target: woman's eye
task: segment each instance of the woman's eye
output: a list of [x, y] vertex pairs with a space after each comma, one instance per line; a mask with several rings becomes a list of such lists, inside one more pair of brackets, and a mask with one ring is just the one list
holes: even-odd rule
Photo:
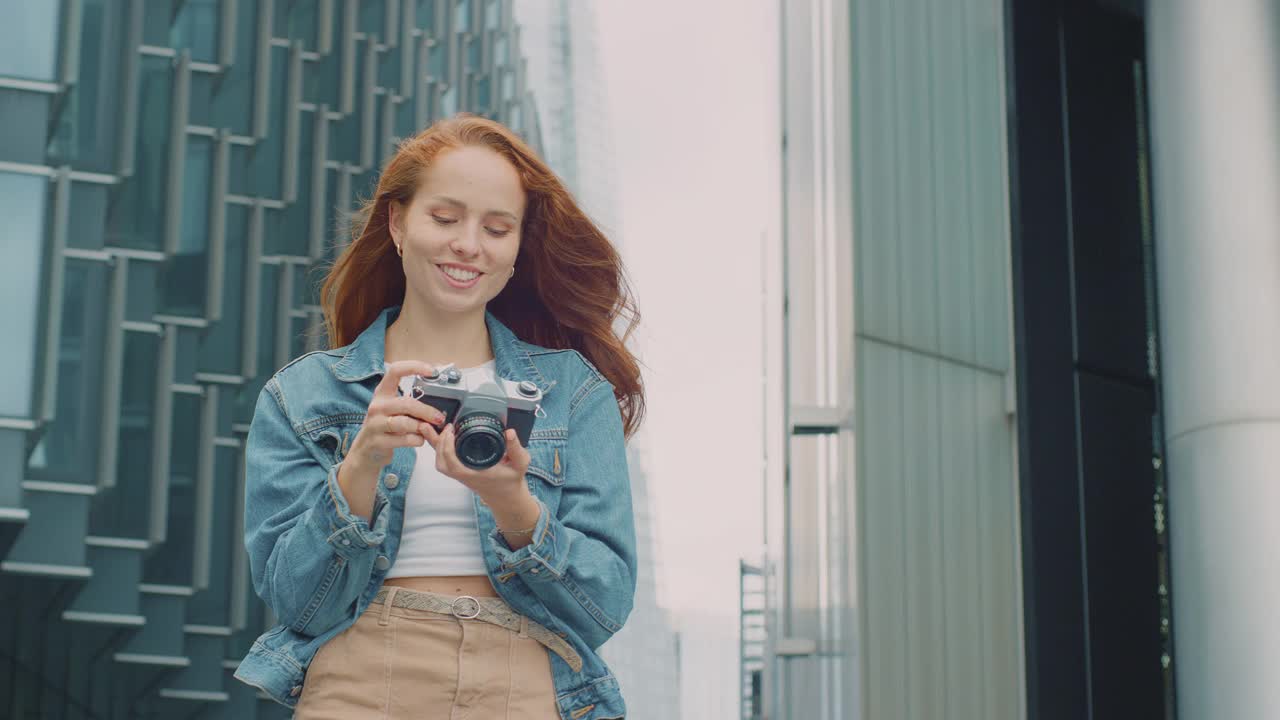
[[448, 218], [432, 215], [433, 220], [440, 225], [450, 225], [456, 222], [456, 219]]
[[511, 230], [496, 228], [485, 228], [493, 237], [503, 237], [509, 234]]

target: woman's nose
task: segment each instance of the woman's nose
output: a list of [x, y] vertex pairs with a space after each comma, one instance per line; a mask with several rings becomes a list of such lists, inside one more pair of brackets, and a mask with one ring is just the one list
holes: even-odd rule
[[454, 238], [450, 244], [451, 248], [456, 254], [468, 257], [473, 257], [479, 253], [480, 247], [479, 228], [475, 228], [463, 227], [459, 232], [458, 236]]

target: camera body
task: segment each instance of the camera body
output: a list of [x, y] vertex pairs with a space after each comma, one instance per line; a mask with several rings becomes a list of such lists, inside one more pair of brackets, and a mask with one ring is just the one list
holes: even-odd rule
[[445, 416], [445, 423], [453, 423], [455, 430], [455, 448], [458, 458], [470, 468], [480, 470], [493, 466], [504, 456], [506, 447], [505, 432], [508, 428], [515, 430], [522, 446], [527, 446], [542, 396], [540, 389], [530, 381], [517, 382], [495, 377], [467, 378], [451, 363], [434, 369], [433, 374], [414, 376], [408, 395], [441, 411]]

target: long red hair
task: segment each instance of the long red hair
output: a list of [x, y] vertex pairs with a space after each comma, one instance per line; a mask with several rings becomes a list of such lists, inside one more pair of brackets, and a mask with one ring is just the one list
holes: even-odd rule
[[[427, 167], [441, 151], [466, 146], [488, 147], [502, 155], [517, 169], [527, 196], [515, 274], [487, 309], [524, 341], [555, 349], [575, 349], [583, 355], [612, 383], [628, 438], [639, 428], [646, 408], [639, 363], [626, 345], [640, 318], [618, 251], [581, 209], [560, 180], [517, 134], [496, 121], [464, 113], [441, 121], [401, 143], [381, 173], [374, 197], [363, 203], [352, 224], [352, 241], [336, 258], [322, 283], [320, 296], [330, 347], [349, 345], [387, 307], [403, 303], [406, 288], [404, 271], [388, 231], [389, 207], [394, 200], [407, 204], [415, 193]], [[621, 338], [615, 332], [615, 325], [623, 327]]]

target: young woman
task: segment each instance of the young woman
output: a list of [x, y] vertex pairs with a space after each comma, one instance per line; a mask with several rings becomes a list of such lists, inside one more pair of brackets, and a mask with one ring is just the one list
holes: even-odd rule
[[[638, 364], [613, 329], [620, 314], [634, 327], [637, 316], [617, 252], [540, 159], [511, 130], [484, 118], [461, 116], [441, 122], [402, 144], [385, 168], [356, 238], [335, 262], [323, 286], [322, 299], [332, 349], [304, 355], [274, 374], [260, 394], [246, 445], [245, 533], [254, 586], [280, 623], [256, 641], [235, 675], [296, 710], [298, 720], [366, 718], [475, 718], [479, 720], [600, 720], [625, 716], [620, 688], [595, 650], [622, 626], [632, 607], [636, 579], [634, 526], [624, 443], [642, 421], [644, 401]], [[532, 383], [543, 393], [527, 446], [508, 428], [504, 456], [493, 466], [477, 471], [458, 460], [455, 430], [436, 409], [404, 393], [415, 379], [451, 362], [468, 383], [497, 379]]]

